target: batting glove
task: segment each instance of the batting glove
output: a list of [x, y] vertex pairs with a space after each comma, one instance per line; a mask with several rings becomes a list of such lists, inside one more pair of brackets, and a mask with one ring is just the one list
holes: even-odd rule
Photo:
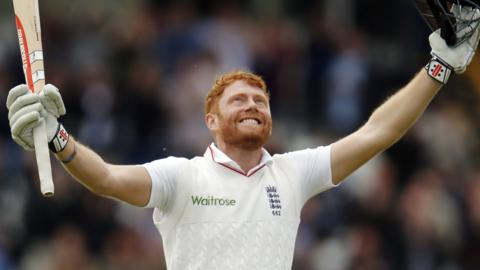
[[64, 149], [68, 141], [68, 134], [61, 124], [59, 124], [57, 118], [66, 113], [64, 104], [58, 89], [52, 85], [46, 85], [39, 95], [33, 94], [26, 85], [19, 85], [10, 90], [7, 99], [7, 108], [9, 111], [8, 116], [13, 140], [26, 150], [30, 151], [34, 150], [33, 129], [43, 121], [45, 121], [48, 141], [50, 149], [56, 153]]
[[[457, 19], [457, 29], [460, 29], [456, 34], [458, 39], [460, 40], [471, 34], [471, 36], [455, 47], [449, 47], [440, 35], [440, 29], [437, 30], [429, 36], [429, 42], [432, 50], [431, 51], [432, 58], [426, 67], [428, 74], [433, 78], [441, 83], [446, 84], [452, 71], [458, 74], [463, 73], [472, 60], [479, 42], [480, 32], [479, 24], [480, 20], [480, 10], [469, 7], [464, 7], [453, 5], [452, 10], [453, 13]], [[464, 23], [468, 21], [468, 24]]]

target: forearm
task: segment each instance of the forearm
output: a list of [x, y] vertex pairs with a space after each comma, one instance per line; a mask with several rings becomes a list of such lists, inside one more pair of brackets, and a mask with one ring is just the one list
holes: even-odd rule
[[438, 92], [442, 85], [431, 78], [423, 68], [408, 84], [391, 97], [383, 104], [375, 110], [363, 128], [375, 133], [375, 139], [380, 143], [382, 148], [387, 148], [401, 138], [404, 134], [416, 121], [423, 113], [431, 101]]
[[78, 181], [90, 190], [97, 194], [106, 196], [109, 195], [109, 182], [111, 178], [111, 174], [109, 170], [109, 165], [96, 153], [73, 139], [73, 137], [70, 137], [69, 141], [64, 150], [56, 154], [57, 160], [64, 161], [72, 157], [73, 152], [76, 151], [74, 157], [66, 163], [62, 163], [63, 166], [67, 171], [71, 175]]
[[366, 124], [357, 131], [346, 137], [332, 144], [331, 156], [332, 178], [334, 183], [338, 183], [377, 154], [385, 150], [401, 138], [404, 134], [415, 122], [425, 110], [428, 105], [441, 88], [441, 84], [431, 79], [426, 72], [423, 70], [416, 75], [412, 81], [391, 97], [373, 112]]

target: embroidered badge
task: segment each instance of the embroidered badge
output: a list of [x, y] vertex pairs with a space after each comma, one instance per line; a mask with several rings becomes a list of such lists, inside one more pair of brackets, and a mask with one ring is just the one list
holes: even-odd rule
[[271, 212], [273, 216], [281, 216], [281, 202], [280, 197], [275, 186], [269, 185], [265, 187], [267, 197], [269, 204], [270, 207], [272, 211]]

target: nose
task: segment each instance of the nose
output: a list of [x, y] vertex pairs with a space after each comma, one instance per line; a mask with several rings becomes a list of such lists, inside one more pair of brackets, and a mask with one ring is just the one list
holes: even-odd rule
[[247, 111], [254, 110], [258, 110], [258, 108], [257, 104], [253, 98], [249, 98], [247, 104], [246, 103], [247, 107]]

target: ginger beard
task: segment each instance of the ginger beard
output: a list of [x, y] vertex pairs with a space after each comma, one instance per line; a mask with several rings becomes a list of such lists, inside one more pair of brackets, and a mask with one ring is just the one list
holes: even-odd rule
[[[218, 134], [226, 144], [250, 151], [258, 149], [264, 145], [270, 137], [272, 128], [272, 120], [270, 115], [266, 115], [256, 110], [252, 112], [245, 112], [231, 115], [231, 117], [225, 118], [221, 112], [218, 112], [219, 126], [219, 130]], [[246, 118], [253, 118], [259, 120], [259, 124], [257, 125], [245, 124], [240, 121]]]

